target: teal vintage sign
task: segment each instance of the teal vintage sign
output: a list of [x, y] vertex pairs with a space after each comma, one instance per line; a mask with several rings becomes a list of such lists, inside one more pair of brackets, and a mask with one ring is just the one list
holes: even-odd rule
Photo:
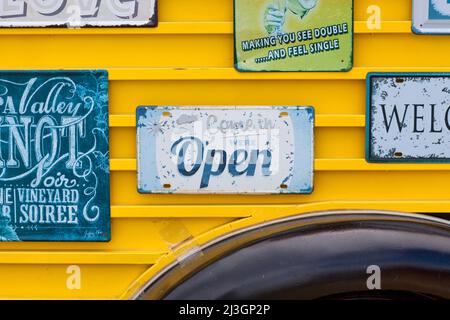
[[108, 76], [106, 71], [5, 71], [0, 73], [0, 241], [106, 241], [110, 239], [109, 161], [108, 134]]

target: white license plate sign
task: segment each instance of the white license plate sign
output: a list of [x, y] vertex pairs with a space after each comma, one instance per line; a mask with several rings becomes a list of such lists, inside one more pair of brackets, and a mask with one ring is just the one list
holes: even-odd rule
[[0, 27], [41, 27], [64, 26], [76, 28], [77, 27], [105, 27], [128, 26], [154, 26], [157, 24], [156, 5], [156, 0], [0, 0]]
[[413, 31], [417, 34], [450, 34], [450, 0], [413, 0]]
[[219, 193], [230, 194], [247, 193], [266, 194], [289, 193], [311, 193], [313, 186], [313, 136], [314, 114], [312, 107], [139, 107], [137, 111], [138, 186], [140, 193]]
[[450, 161], [450, 75], [442, 74], [369, 74], [368, 79], [368, 120], [367, 131], [368, 141], [366, 153], [368, 161], [375, 162], [442, 162]]

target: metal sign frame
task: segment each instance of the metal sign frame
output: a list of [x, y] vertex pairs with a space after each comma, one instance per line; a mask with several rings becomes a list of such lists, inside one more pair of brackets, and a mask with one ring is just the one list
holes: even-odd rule
[[450, 158], [426, 158], [422, 157], [412, 158], [398, 158], [394, 157], [390, 158], [377, 158], [372, 156], [371, 148], [372, 144], [372, 93], [372, 79], [378, 77], [432, 77], [445, 77], [450, 79], [450, 73], [442, 72], [444, 73], [436, 72], [373, 72], [367, 74], [366, 83], [366, 115], [365, 138], [366, 142], [365, 151], [365, 157], [367, 162], [372, 163], [437, 163], [435, 164], [444, 163], [450, 163]]
[[110, 240], [110, 183], [108, 105], [108, 74], [106, 70], [24, 70], [22, 71], [0, 71], [0, 174], [0, 241], [51, 241], [104, 242]]
[[[138, 183], [138, 193], [173, 194], [309, 194], [313, 191], [314, 157], [314, 109], [310, 107], [261, 106], [257, 107], [221, 107], [141, 106], [136, 110]], [[187, 153], [192, 147], [195, 153]], [[222, 130], [224, 122], [227, 127]], [[272, 172], [275, 165], [276, 171]]]
[[[413, 0], [412, 29], [415, 34], [422, 35], [427, 35], [450, 34], [450, 3], [446, 2], [441, 2], [445, 0]], [[438, 6], [447, 6], [446, 8], [441, 10], [449, 10], [449, 12], [444, 14], [440, 12]]]
[[[347, 72], [353, 69], [354, 59], [354, 0], [351, 0], [351, 16], [350, 20], [351, 26], [348, 31], [350, 38], [350, 51], [347, 57], [340, 57], [332, 67], [323, 67], [319, 66], [308, 69], [304, 66], [310, 64], [310, 62], [305, 62], [303, 63], [300, 61], [293, 66], [288, 68], [272, 67], [265, 67], [255, 68], [255, 66], [245, 66], [249, 59], [240, 58], [238, 47], [241, 45], [238, 42], [237, 2], [242, 0], [233, 0], [234, 7], [233, 16], [234, 55], [234, 66], [237, 71], [242, 72]], [[253, 60], [258, 60], [257, 64], [267, 62], [263, 60], [268, 57], [259, 55], [259, 58], [253, 57]], [[308, 41], [308, 45], [311, 43], [320, 42], [323, 38], [316, 38], [313, 34], [313, 39]], [[293, 46], [305, 44], [297, 39]], [[310, 28], [306, 28], [302, 30], [289, 31], [292, 33], [306, 31]], [[276, 2], [290, 1], [292, 0], [272, 0], [274, 4]], [[330, 25], [311, 27], [311, 29], [325, 27]], [[320, 60], [320, 55], [328, 52], [322, 52], [317, 55]], [[293, 59], [305, 57], [300, 56], [296, 55]], [[311, 9], [306, 12], [306, 16], [310, 14]], [[262, 0], [265, 1], [270, 5], [270, 0]], [[274, 49], [281, 48], [278, 44]], [[342, 24], [347, 23], [347, 21], [342, 21]], [[317, 0], [321, 2], [325, 0]], [[337, 64], [342, 63], [342, 66]], [[326, 40], [329, 38], [324, 38]]]

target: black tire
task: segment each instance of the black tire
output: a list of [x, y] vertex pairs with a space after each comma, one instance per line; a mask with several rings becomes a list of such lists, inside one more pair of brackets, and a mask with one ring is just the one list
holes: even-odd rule
[[[213, 300], [224, 299], [393, 299], [450, 298], [450, 224], [446, 221], [425, 216], [388, 213], [359, 213], [327, 213], [307, 215], [274, 222], [239, 232], [202, 248], [200, 254], [172, 266], [149, 284], [138, 298], [145, 299], [179, 299], [183, 300], [200, 299]], [[381, 289], [377, 290], [366, 283], [374, 271], [368, 270], [369, 266], [380, 267]]]

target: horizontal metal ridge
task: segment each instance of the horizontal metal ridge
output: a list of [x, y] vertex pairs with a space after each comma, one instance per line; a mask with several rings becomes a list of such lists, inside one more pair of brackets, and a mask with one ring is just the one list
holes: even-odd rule
[[368, 72], [450, 72], [450, 67], [413, 67], [354, 67], [351, 71], [345, 72], [267, 72], [263, 73], [259, 72], [237, 72], [233, 67], [225, 68], [186, 68], [182, 67], [166, 68], [106, 68], [109, 72], [109, 79], [113, 81], [122, 81], [169, 80], [246, 80], [341, 80], [365, 80]]
[[[63, 35], [78, 36], [101, 35], [166, 35], [189, 34], [233, 34], [233, 22], [229, 21], [203, 22], [196, 22], [160, 22], [157, 28], [128, 28], [124, 27], [118, 28], [80, 28], [82, 29], [68, 28], [0, 28], [0, 35], [11, 36], [50, 35]], [[376, 33], [411, 33], [411, 21], [382, 21], [379, 29], [374, 29], [365, 21], [355, 21], [355, 25], [354, 29], [356, 34]]]
[[109, 252], [91, 251], [71, 251], [66, 251], [0, 251], [0, 265], [3, 264], [94, 264], [98, 265], [121, 264], [123, 265], [132, 264], [153, 265], [165, 252], [140, 251], [113, 251]]
[[[450, 67], [416, 67], [412, 66], [406, 67], [354, 67], [351, 71], [345, 72], [245, 72], [239, 72], [232, 67], [199, 67], [201, 68], [183, 67], [157, 68], [145, 67], [136, 68], [130, 67], [125, 67], [127, 68], [98, 66], [97, 69], [105, 69], [109, 72], [109, 81], [168, 81], [219, 80], [228, 80], [232, 81], [239, 80], [261, 80], [259, 81], [269, 80], [365, 80], [368, 73], [373, 72], [392, 72], [396, 73], [405, 72], [415, 72], [413, 73], [425, 72], [450, 73]], [[68, 68], [65, 70], [84, 70], [90, 68]], [[47, 70], [62, 70], [51, 68]], [[27, 69], [30, 70], [42, 70], [40, 69]], [[2, 70], [10, 70], [6, 68]]]
[[230, 205], [212, 206], [204, 205], [200, 206], [192, 205], [147, 205], [149, 206], [141, 205], [120, 205], [111, 207], [111, 217], [114, 218], [242, 218], [251, 216], [252, 210], [249, 211], [249, 206], [243, 206]]
[[[399, 164], [369, 163], [364, 159], [315, 159], [315, 171], [450, 171], [450, 164], [415, 164], [409, 163]], [[136, 171], [136, 159], [111, 159], [111, 171]]]
[[[365, 115], [356, 115], [352, 114], [348, 115], [344, 114], [328, 114], [326, 115], [316, 115], [315, 123], [316, 127], [365, 127]], [[136, 127], [136, 117], [133, 115], [111, 115], [109, 119], [109, 123], [110, 127], [117, 127], [121, 128], [128, 127]]]
[[[161, 219], [184, 218], [232, 218], [241, 219], [256, 215], [265, 214], [269, 215], [275, 211], [280, 212], [284, 212], [289, 215], [305, 212], [345, 209], [366, 209], [409, 212], [432, 213], [446, 213], [450, 212], [450, 200], [420, 200], [367, 200], [361, 201], [348, 200], [311, 202], [294, 204], [234, 204], [226, 205], [208, 204], [174, 205], [169, 204], [163, 205], [129, 205], [111, 206], [112, 219], [152, 218]], [[299, 196], [299, 199], [306, 196]]]

